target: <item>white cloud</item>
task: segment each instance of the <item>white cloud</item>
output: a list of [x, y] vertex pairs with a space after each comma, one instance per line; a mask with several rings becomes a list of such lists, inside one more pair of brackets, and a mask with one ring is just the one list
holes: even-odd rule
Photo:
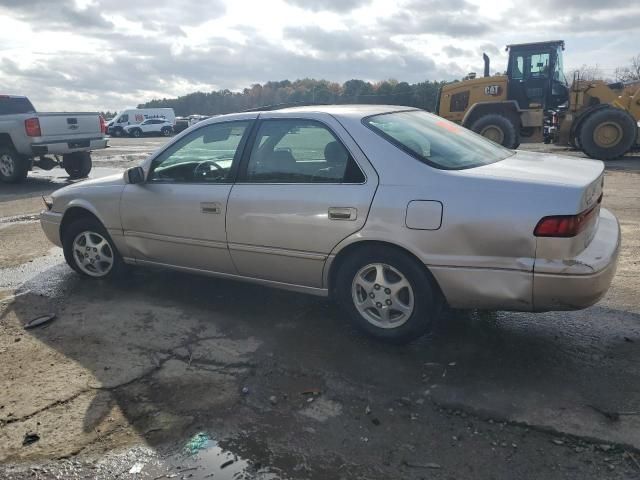
[[523, 0], [504, 0], [499, 7], [491, 0], [407, 0], [393, 3], [385, 0], [135, 0], [0, 0], [0, 46], [0, 92], [28, 94], [39, 109], [117, 109], [159, 97], [170, 97], [196, 90], [228, 88], [236, 91], [255, 82], [312, 77], [341, 82], [355, 77], [373, 81], [391, 78], [411, 82], [457, 78], [470, 71], [482, 71], [482, 50], [492, 57], [492, 71], [505, 70], [504, 44], [561, 38], [566, 40], [565, 64], [569, 67], [585, 64], [598, 65], [607, 73], [640, 52], [640, 6], [636, 1], [613, 0], [605, 5], [597, 0], [569, 0], [559, 8], [555, 0], [542, 0], [535, 5]]

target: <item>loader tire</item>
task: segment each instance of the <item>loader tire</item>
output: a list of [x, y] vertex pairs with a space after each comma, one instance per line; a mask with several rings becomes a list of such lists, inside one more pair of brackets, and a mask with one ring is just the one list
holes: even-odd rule
[[481, 117], [471, 125], [471, 130], [509, 149], [516, 149], [520, 144], [520, 140], [518, 130], [512, 121], [506, 116], [499, 114], [488, 114]]
[[605, 108], [594, 112], [585, 119], [581, 126], [577, 143], [589, 157], [601, 160], [611, 160], [625, 155], [635, 145], [638, 133], [636, 122], [628, 112], [615, 108]]

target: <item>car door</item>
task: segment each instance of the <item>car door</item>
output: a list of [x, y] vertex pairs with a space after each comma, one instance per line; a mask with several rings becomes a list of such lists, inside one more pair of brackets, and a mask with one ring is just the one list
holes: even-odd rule
[[225, 218], [228, 196], [231, 188], [236, 166], [252, 122], [248, 120], [215, 123], [203, 126], [174, 141], [151, 161], [144, 183], [126, 185], [121, 200], [121, 216], [125, 238], [130, 252], [138, 262], [170, 265], [187, 268], [225, 273], [235, 272], [228, 250], [225, 227]]
[[140, 124], [140, 125], [142, 132], [146, 134], [151, 133], [158, 127], [155, 125], [156, 121], [154, 120], [145, 120], [144, 122]]
[[238, 179], [230, 195], [227, 213], [227, 228], [229, 247], [233, 261], [241, 275], [273, 281], [318, 288], [323, 288], [323, 269], [328, 255], [339, 242], [363, 227], [377, 186], [377, 175], [361, 151], [342, 126], [331, 116], [324, 114], [308, 114], [303, 118], [285, 114], [264, 113], [255, 127], [251, 147], [246, 147]]

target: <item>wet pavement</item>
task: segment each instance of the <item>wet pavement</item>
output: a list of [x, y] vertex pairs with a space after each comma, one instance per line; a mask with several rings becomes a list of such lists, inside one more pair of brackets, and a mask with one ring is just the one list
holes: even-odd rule
[[[573, 479], [640, 478], [640, 208], [638, 159], [630, 158], [610, 166], [605, 183], [605, 205], [620, 217], [623, 233], [623, 252], [613, 287], [601, 303], [581, 312], [521, 313], [448, 311], [433, 334], [405, 347], [385, 345], [363, 336], [346, 323], [340, 310], [328, 300], [246, 284], [161, 270], [137, 269], [119, 284], [80, 280], [64, 263], [62, 254], [33, 229], [40, 196], [67, 183], [64, 171], [37, 172], [23, 186], [0, 186], [0, 233], [4, 255], [0, 281], [0, 478], [203, 478], [224, 479], [433, 478], [437, 479], [518, 478]], [[118, 140], [112, 152], [94, 159], [94, 176], [120, 171], [160, 144], [166, 139]], [[27, 332], [21, 327], [33, 318], [55, 312], [56, 320]]]

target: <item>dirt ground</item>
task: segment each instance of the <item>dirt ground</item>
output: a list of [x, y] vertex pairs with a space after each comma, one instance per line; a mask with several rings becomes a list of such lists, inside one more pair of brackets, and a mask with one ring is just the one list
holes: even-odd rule
[[[138, 269], [118, 284], [83, 281], [66, 266], [60, 250], [47, 243], [33, 214], [40, 210], [40, 196], [68, 183], [64, 171], [34, 172], [23, 185], [0, 187], [0, 478], [90, 478], [423, 479], [640, 479], [640, 157], [630, 157], [607, 164], [604, 205], [620, 218], [623, 235], [622, 257], [611, 290], [601, 302], [585, 311], [536, 314], [500, 312], [447, 312], [433, 335], [405, 347], [384, 345], [362, 336], [347, 324], [341, 312], [328, 300], [256, 286], [166, 271]], [[112, 148], [94, 155], [94, 177], [131, 167], [166, 139], [111, 139]], [[29, 320], [50, 312], [57, 316], [49, 325], [31, 330], [22, 328]], [[537, 145], [525, 148], [546, 151], [553, 147]]]

